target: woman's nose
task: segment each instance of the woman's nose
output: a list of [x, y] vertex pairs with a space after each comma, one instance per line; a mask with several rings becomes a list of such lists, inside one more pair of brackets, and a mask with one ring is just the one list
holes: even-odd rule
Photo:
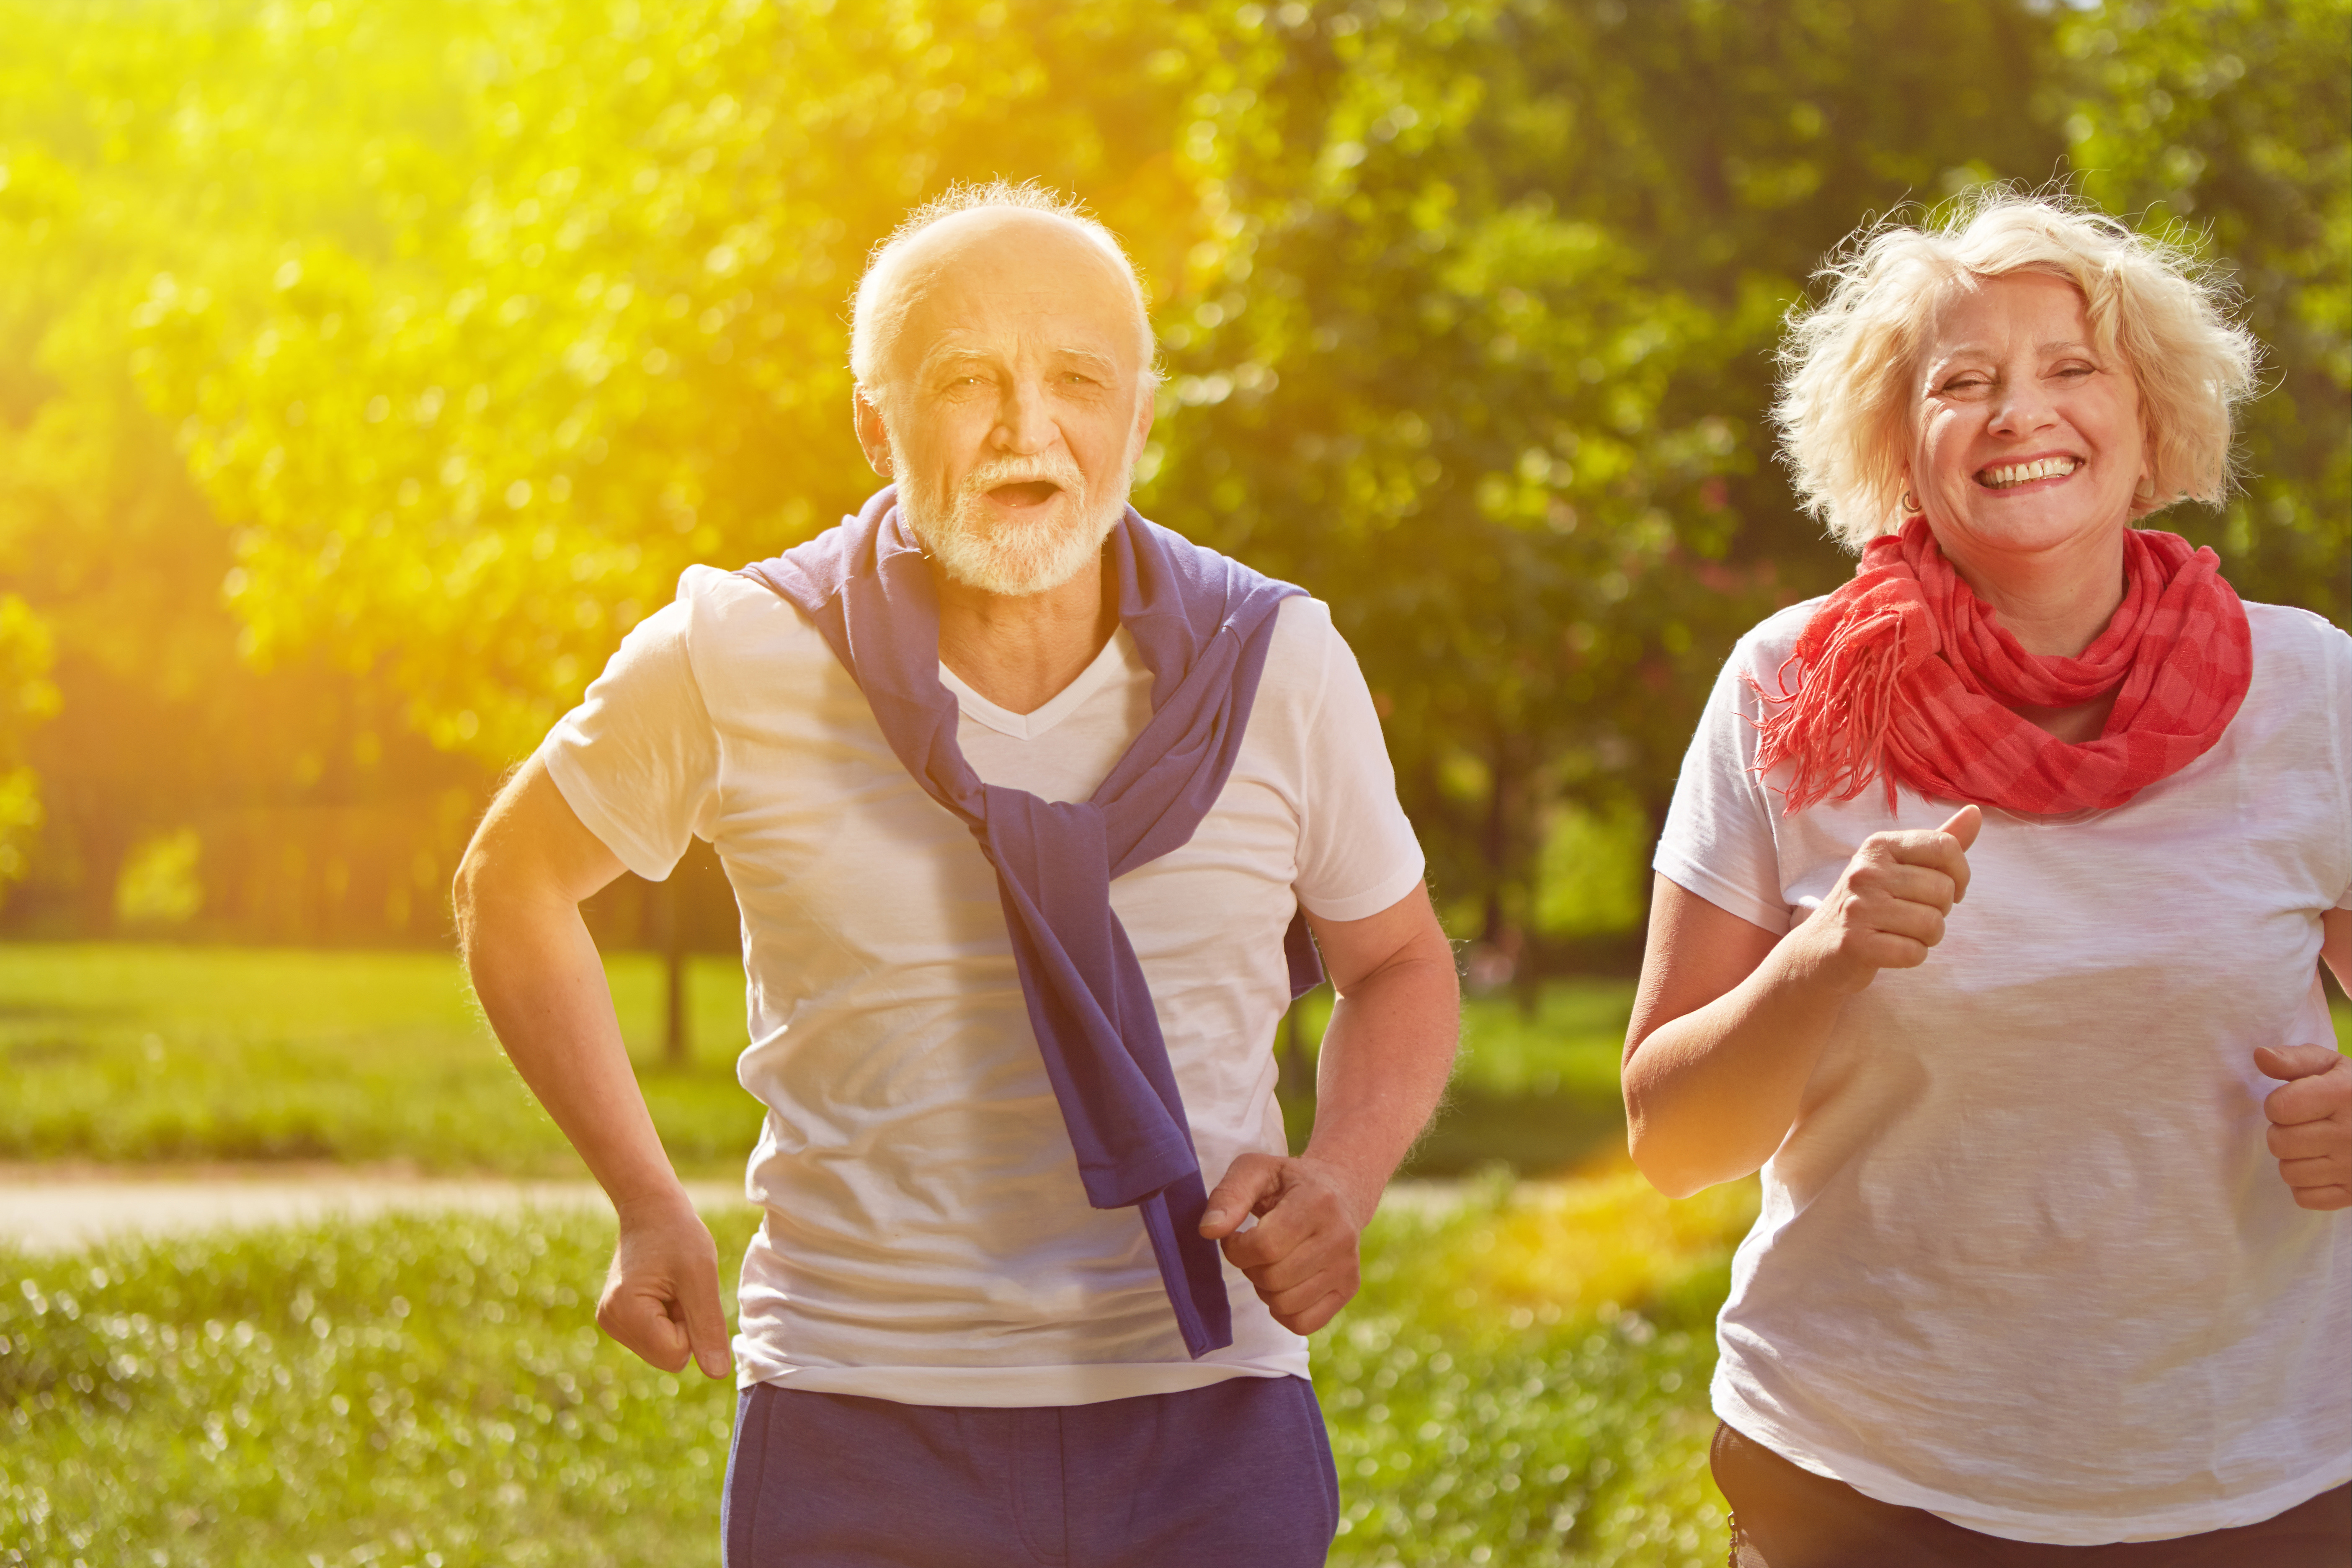
[[1990, 413], [1990, 430], [2000, 435], [2023, 435], [2054, 423], [2056, 408], [2038, 376], [2030, 373], [2007, 377], [1996, 391]]

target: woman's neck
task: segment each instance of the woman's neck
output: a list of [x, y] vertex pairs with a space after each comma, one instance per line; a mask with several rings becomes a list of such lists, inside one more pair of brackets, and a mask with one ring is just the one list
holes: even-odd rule
[[[2027, 652], [2041, 657], [2078, 657], [2105, 630], [2124, 599], [2124, 532], [2116, 529], [2045, 550], [2030, 552], [1978, 551], [1964, 543], [1959, 551], [1945, 550], [1947, 559], [1979, 598], [1990, 607]], [[2063, 708], [2011, 705], [2019, 716], [2063, 743], [2084, 744], [2102, 735], [2118, 694], [2113, 689], [2086, 702]]]
[[2042, 657], [2078, 657], [2106, 627], [2125, 597], [2123, 531], [2114, 530], [2083, 540], [2033, 552], [1984, 550], [1967, 544], [1943, 551], [1955, 570], [2029, 653]]

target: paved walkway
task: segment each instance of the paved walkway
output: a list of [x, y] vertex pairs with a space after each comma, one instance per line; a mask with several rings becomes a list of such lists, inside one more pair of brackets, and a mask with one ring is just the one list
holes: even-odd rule
[[[532, 1205], [571, 1209], [604, 1207], [607, 1200], [593, 1183], [423, 1178], [339, 1169], [288, 1171], [283, 1167], [230, 1173], [215, 1169], [173, 1177], [139, 1170], [99, 1172], [86, 1168], [52, 1173], [22, 1165], [0, 1173], [0, 1241], [41, 1253], [74, 1249], [110, 1236], [180, 1234], [215, 1229], [308, 1224], [330, 1218], [363, 1219], [392, 1212], [497, 1212]], [[689, 1182], [687, 1188], [698, 1206], [716, 1209], [743, 1202], [740, 1182]]]
[[[37, 1252], [68, 1251], [112, 1236], [186, 1234], [215, 1229], [308, 1224], [331, 1218], [362, 1220], [392, 1212], [499, 1212], [525, 1207], [603, 1208], [607, 1200], [591, 1182], [523, 1182], [485, 1178], [433, 1178], [332, 1165], [184, 1168], [0, 1165], [0, 1242]], [[1406, 1181], [1391, 1186], [1382, 1207], [1442, 1208], [1458, 1200], [1463, 1184], [1447, 1181]], [[686, 1187], [698, 1207], [718, 1209], [743, 1203], [740, 1184], [733, 1181], [688, 1182]]]

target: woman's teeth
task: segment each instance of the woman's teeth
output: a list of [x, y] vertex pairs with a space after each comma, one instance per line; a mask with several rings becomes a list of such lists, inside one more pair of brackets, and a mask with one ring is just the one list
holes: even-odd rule
[[2041, 459], [2024, 464], [1990, 468], [1979, 473], [1979, 481], [1990, 488], [2005, 488], [2047, 478], [2063, 477], [2070, 474], [2080, 466], [2080, 460], [2070, 456]]

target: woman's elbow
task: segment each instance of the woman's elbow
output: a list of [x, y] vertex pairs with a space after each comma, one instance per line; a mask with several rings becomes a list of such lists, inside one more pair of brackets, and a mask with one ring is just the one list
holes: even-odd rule
[[1680, 1201], [1726, 1178], [1704, 1168], [1632, 1110], [1630, 1104], [1627, 1132], [1628, 1152], [1635, 1167], [1653, 1186], [1668, 1198]]

